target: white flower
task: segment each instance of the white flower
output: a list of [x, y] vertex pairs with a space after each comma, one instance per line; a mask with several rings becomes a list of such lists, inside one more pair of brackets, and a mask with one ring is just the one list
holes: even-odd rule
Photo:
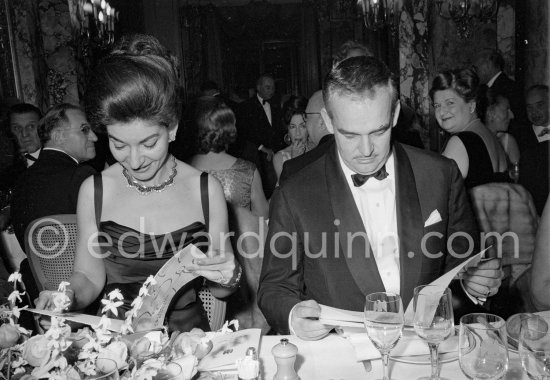
[[54, 307], [54, 311], [57, 312], [62, 312], [62, 311], [67, 309], [69, 306], [71, 302], [69, 297], [63, 292], [53, 292], [52, 301], [53, 299]]
[[14, 282], [14, 284], [17, 282], [22, 282], [22, 275], [18, 272], [16, 271], [9, 276], [8, 281], [9, 282]]
[[58, 289], [59, 292], [64, 292], [66, 291], [66, 287], [70, 285], [70, 283], [65, 281], [63, 281], [59, 284]]
[[22, 293], [17, 290], [14, 290], [8, 297], [8, 301], [12, 304], [16, 304], [16, 301], [21, 302], [22, 302], [21, 296], [25, 294], [25, 292], [22, 292]]
[[146, 280], [143, 286], [156, 285], [157, 283], [157, 282], [154, 278], [154, 276], [150, 275]]
[[148, 288], [144, 286], [140, 288], [138, 295], [140, 297], [144, 297], [149, 295]]
[[103, 315], [100, 320], [97, 326], [93, 326], [94, 330], [100, 330], [107, 329], [110, 327], [111, 323], [110, 319], [104, 315]]
[[23, 306], [25, 307], [20, 308], [16, 306], [13, 307], [12, 310], [13, 315], [17, 318], [21, 317], [20, 316], [20, 311], [24, 309], [28, 308], [28, 305]]
[[123, 300], [124, 298], [122, 295], [122, 294], [119, 289], [115, 289], [109, 293], [108, 296], [109, 300], [113, 301], [113, 300], [117, 299], [118, 300]]
[[118, 316], [118, 307], [122, 306], [123, 302], [122, 301], [118, 301], [114, 302], [110, 300], [105, 299], [101, 299], [101, 303], [105, 305], [102, 310], [103, 314], [109, 311], [110, 311], [116, 316]]

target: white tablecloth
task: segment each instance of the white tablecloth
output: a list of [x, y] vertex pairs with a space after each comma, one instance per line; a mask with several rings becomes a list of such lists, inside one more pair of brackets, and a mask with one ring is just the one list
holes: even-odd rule
[[[372, 369], [368, 374], [362, 363], [356, 361], [353, 347], [346, 339], [336, 335], [330, 335], [320, 341], [303, 341], [294, 336], [263, 336], [260, 345], [260, 355], [262, 379], [271, 380], [276, 372], [276, 364], [271, 353], [272, 347], [279, 343], [281, 338], [286, 338], [298, 347], [298, 356], [295, 367], [301, 380], [343, 380], [382, 379], [382, 364], [380, 359], [371, 361]], [[430, 365], [407, 364], [390, 360], [390, 375], [393, 380], [415, 380], [421, 377], [430, 377]], [[460, 369], [458, 360], [442, 364], [441, 377], [450, 380], [461, 379], [467, 379]], [[517, 354], [510, 353], [510, 368], [505, 378], [506, 380], [521, 379], [528, 379], [523, 375]]]

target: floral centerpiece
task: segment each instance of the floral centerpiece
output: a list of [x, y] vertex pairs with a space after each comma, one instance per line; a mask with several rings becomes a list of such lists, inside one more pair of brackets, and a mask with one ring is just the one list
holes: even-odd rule
[[[204, 332], [198, 328], [186, 333], [173, 332], [170, 337], [165, 327], [162, 331], [133, 331], [132, 322], [143, 303], [143, 299], [149, 294], [149, 287], [155, 284], [154, 276], [149, 277], [140, 290], [138, 296], [132, 303], [132, 309], [126, 312], [125, 319], [120, 332], [114, 332], [110, 330], [111, 321], [107, 315], [118, 316], [118, 309], [123, 303], [123, 296], [118, 289], [112, 290], [102, 302], [102, 316], [97, 326], [81, 329], [74, 334], [63, 318], [51, 317], [50, 328], [43, 334], [32, 336], [30, 332], [17, 324], [22, 308], [17, 307], [17, 301], [21, 301], [22, 293], [17, 290], [17, 282], [21, 282], [21, 275], [16, 272], [9, 277], [9, 282], [14, 282], [14, 290], [8, 298], [9, 306], [0, 310], [3, 323], [0, 327], [0, 379], [9, 380], [29, 380], [36, 379], [69, 380], [92, 379], [115, 373], [114, 379], [144, 380], [165, 378], [192, 379], [197, 375], [198, 361], [208, 354], [212, 348], [211, 338], [219, 334], [225, 334], [238, 329], [237, 321], [226, 322], [219, 332]], [[67, 296], [69, 282], [62, 282], [52, 297], [56, 312], [60, 313], [68, 308], [71, 299]]]

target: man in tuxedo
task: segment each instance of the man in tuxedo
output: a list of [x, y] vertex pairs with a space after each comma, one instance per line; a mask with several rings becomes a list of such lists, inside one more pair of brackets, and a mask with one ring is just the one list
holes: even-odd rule
[[321, 110], [324, 106], [322, 90], [319, 90], [311, 96], [306, 107], [306, 127], [309, 138], [317, 147], [299, 156], [284, 162], [282, 171], [279, 180], [279, 186], [286, 182], [288, 177], [299, 171], [306, 166], [313, 162], [325, 153], [327, 149], [330, 149], [334, 143], [334, 138], [333, 134], [329, 132], [321, 116]]
[[278, 180], [272, 162], [273, 154], [284, 147], [284, 136], [285, 132], [282, 126], [282, 118], [280, 106], [271, 100], [275, 92], [275, 81], [270, 75], [262, 75], [258, 80], [256, 86], [257, 94], [241, 104], [236, 115], [239, 145], [241, 145], [241, 157], [255, 163], [260, 173], [265, 195], [269, 198]]
[[548, 86], [539, 84], [530, 87], [527, 91], [525, 100], [527, 115], [531, 125], [525, 129], [526, 133], [525, 136], [528, 148], [521, 152], [519, 167], [519, 172], [520, 176], [519, 183], [523, 185], [532, 195], [538, 214], [541, 215], [547, 198], [549, 193], [550, 171], [549, 163], [550, 159], [549, 151], [550, 149], [550, 117], [549, 90]]
[[[397, 122], [399, 106], [395, 81], [386, 65], [374, 57], [354, 57], [343, 61], [332, 70], [325, 80], [323, 91], [325, 107], [320, 111], [328, 130], [334, 133], [335, 146], [275, 190], [271, 203], [270, 223], [259, 287], [259, 305], [272, 329], [286, 335], [290, 330], [302, 339], [321, 339], [332, 329], [319, 321], [320, 311], [319, 303], [343, 309], [362, 311], [366, 294], [387, 291], [401, 294], [405, 307], [412, 298], [414, 287], [430, 282], [474, 252], [479, 241], [479, 236], [460, 172], [453, 161], [432, 153], [391, 141], [391, 129]], [[462, 276], [462, 287], [472, 298], [491, 296], [499, 290], [501, 273], [499, 259], [491, 259], [470, 270]]]
[[14, 157], [13, 163], [0, 174], [1, 184], [0, 189], [5, 190], [12, 189], [19, 175], [27, 168], [33, 165], [38, 158], [41, 150], [41, 143], [37, 131], [37, 126], [42, 114], [40, 110], [32, 104], [24, 103], [20, 103], [10, 107], [8, 114], [9, 129], [15, 140], [18, 153]]
[[20, 177], [14, 191], [12, 203], [12, 217], [14, 229], [19, 243], [24, 247], [24, 233], [29, 224], [34, 220], [41, 217], [57, 214], [72, 214], [76, 213], [78, 193], [82, 181], [96, 172], [91, 166], [78, 164], [95, 157], [95, 142], [97, 138], [87, 121], [84, 113], [79, 107], [68, 104], [61, 104], [51, 108], [40, 122], [38, 128], [44, 147], [36, 163]]

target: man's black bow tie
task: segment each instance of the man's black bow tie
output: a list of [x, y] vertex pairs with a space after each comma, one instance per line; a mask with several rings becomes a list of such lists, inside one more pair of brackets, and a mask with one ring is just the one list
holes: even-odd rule
[[29, 153], [25, 153], [27, 154], [24, 154], [24, 157], [29, 160], [34, 162], [37, 161], [37, 158], [36, 158], [30, 154]]
[[361, 174], [355, 174], [351, 175], [353, 183], [356, 187], [360, 187], [361, 186], [371, 177], [376, 179], [380, 181], [386, 178], [388, 174], [384, 166], [376, 172], [372, 174], [363, 175]]

